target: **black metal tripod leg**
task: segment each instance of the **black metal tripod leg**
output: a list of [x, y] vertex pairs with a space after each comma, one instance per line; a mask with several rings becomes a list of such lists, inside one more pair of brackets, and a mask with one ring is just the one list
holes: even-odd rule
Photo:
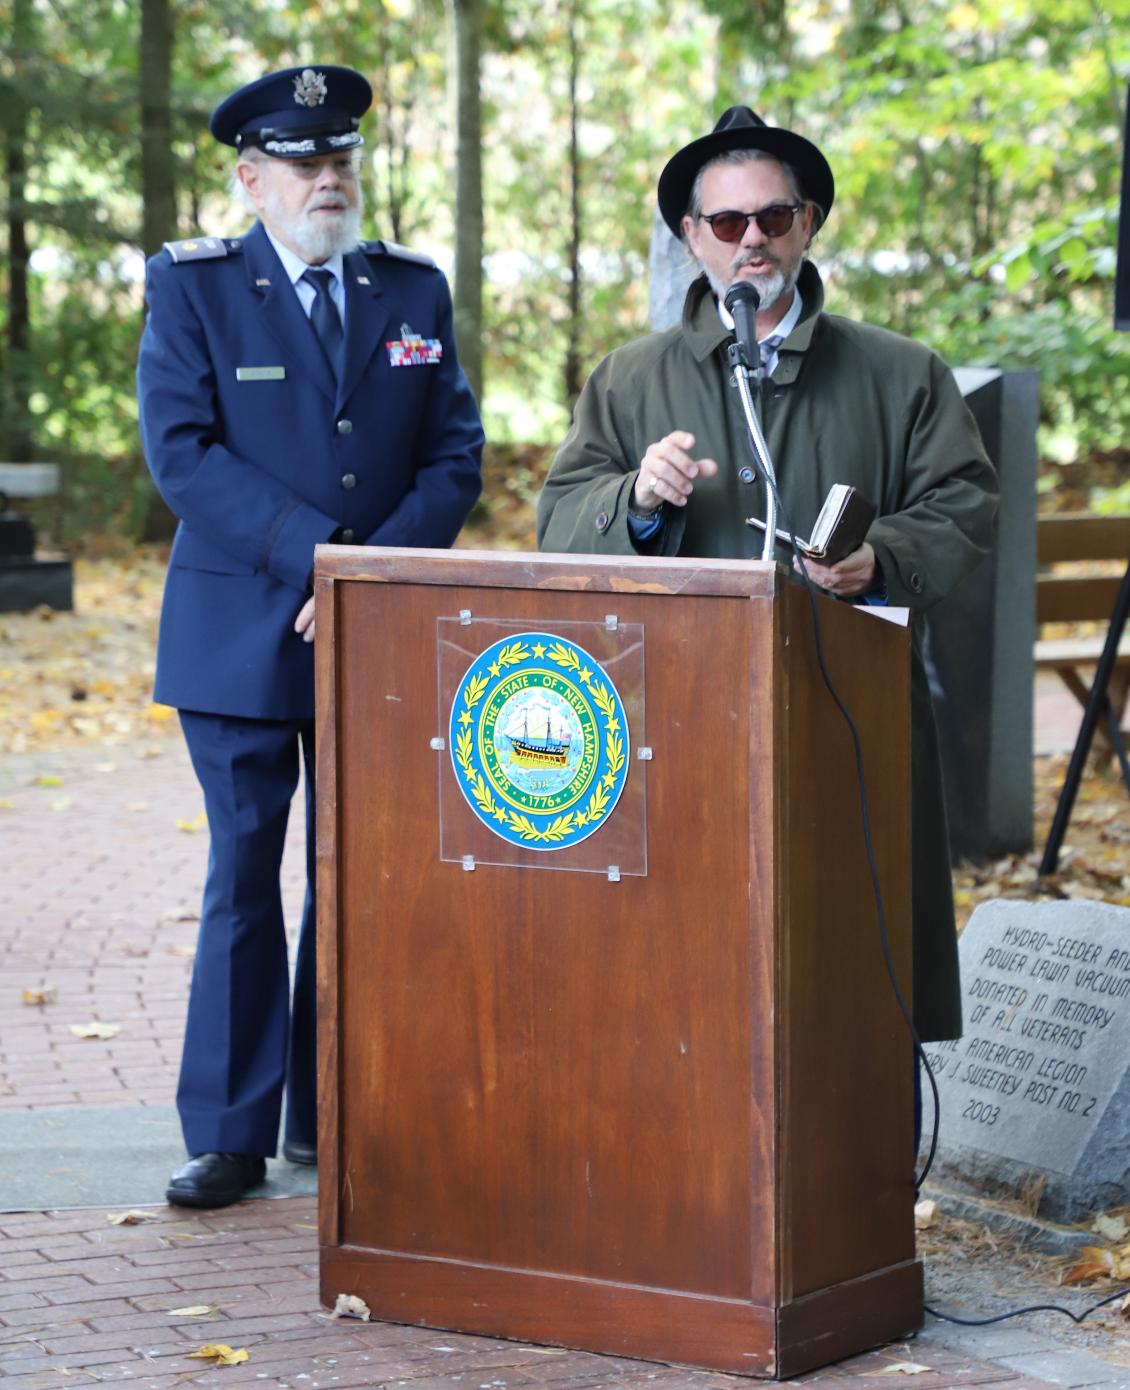
[[[1041, 876], [1053, 874], [1057, 867], [1059, 855], [1097, 723], [1104, 706], [1109, 704], [1108, 685], [1116, 662], [1119, 646], [1130, 610], [1130, 564], [1128, 564], [1119, 588], [1105, 641], [1088, 697], [1082, 720], [1058, 802], [1039, 870]], [[1125, 753], [1119, 733], [1115, 745], [1124, 763]]]

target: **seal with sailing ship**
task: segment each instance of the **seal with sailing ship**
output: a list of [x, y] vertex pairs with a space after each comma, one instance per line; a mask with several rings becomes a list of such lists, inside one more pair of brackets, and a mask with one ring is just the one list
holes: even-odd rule
[[545, 709], [544, 733], [541, 738], [535, 738], [529, 727], [529, 706], [522, 709], [521, 733], [507, 732], [505, 736], [510, 746], [512, 759], [517, 765], [533, 769], [544, 768], [564, 768], [568, 763], [572, 734], [570, 730], [560, 727], [555, 728], [550, 711]]
[[538, 849], [562, 849], [592, 834], [610, 816], [627, 779], [629, 750], [626, 712], [610, 677], [590, 653], [564, 637], [536, 632], [519, 632], [496, 641], [479, 655], [463, 676], [451, 708], [449, 731], [452, 761], [461, 791], [478, 818], [500, 837]]

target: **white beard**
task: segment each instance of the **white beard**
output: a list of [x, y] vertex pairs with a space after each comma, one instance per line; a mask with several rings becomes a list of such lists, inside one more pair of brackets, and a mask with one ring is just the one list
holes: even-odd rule
[[[792, 292], [798, 280], [802, 262], [800, 258], [787, 275], [778, 266], [766, 273], [745, 278], [743, 283], [750, 283], [758, 292], [760, 299], [757, 312], [764, 313], [772, 309]], [[720, 303], [724, 302], [726, 291], [735, 283], [737, 270], [741, 268], [741, 264], [733, 266], [734, 278], [727, 284], [703, 266], [712, 290]]]
[[330, 218], [320, 212], [305, 211], [295, 219], [287, 218], [280, 207], [280, 200], [274, 192], [266, 191], [264, 195], [264, 213], [272, 229], [277, 228], [308, 262], [322, 262], [335, 255], [353, 250], [361, 240], [362, 205], [359, 192], [355, 205], [342, 204], [340, 215]]

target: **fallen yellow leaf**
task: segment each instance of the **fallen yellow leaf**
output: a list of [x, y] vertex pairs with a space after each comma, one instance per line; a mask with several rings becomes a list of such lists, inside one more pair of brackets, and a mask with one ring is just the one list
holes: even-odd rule
[[14, 809], [14, 803], [8, 798], [0, 798], [0, 810], [9, 810]]
[[119, 1225], [135, 1225], [154, 1221], [158, 1219], [154, 1213], [132, 1209], [123, 1212], [109, 1214], [106, 1219], [110, 1224]]
[[199, 920], [199, 909], [186, 904], [182, 904], [167, 908], [161, 915], [159, 920], [163, 922], [194, 922]]
[[1106, 1239], [1117, 1241], [1125, 1238], [1129, 1229], [1125, 1217], [1120, 1214], [1116, 1215], [1112, 1214], [1100, 1213], [1094, 1219], [1091, 1229], [1097, 1234]]
[[121, 1030], [121, 1025], [92, 1021], [86, 1024], [70, 1026], [70, 1032], [77, 1037], [85, 1039], [108, 1040], [117, 1036]]
[[926, 1230], [937, 1224], [938, 1216], [938, 1207], [936, 1201], [925, 1199], [915, 1204], [914, 1212], [915, 1230]]
[[209, 1314], [219, 1310], [215, 1305], [193, 1305], [169, 1310], [169, 1315], [173, 1316], [190, 1317], [197, 1317]]
[[201, 1347], [197, 1352], [187, 1354], [191, 1358], [210, 1359], [218, 1365], [235, 1365], [249, 1360], [249, 1354], [245, 1348], [234, 1350], [226, 1344], [210, 1344]]
[[1088, 1246], [1081, 1249], [1079, 1262], [1066, 1271], [1060, 1281], [1061, 1285], [1067, 1285], [1099, 1277], [1107, 1277], [1115, 1272], [1116, 1260], [1113, 1252], [1100, 1247]]
[[60, 776], [53, 774], [42, 774], [36, 780], [38, 786], [49, 788], [59, 787], [63, 785], [63, 780]]
[[147, 717], [156, 722], [165, 722], [170, 720], [175, 717], [176, 712], [175, 708], [155, 703], [150, 705], [147, 711]]
[[45, 986], [37, 988], [25, 988], [22, 993], [22, 1000], [25, 1005], [43, 1005], [56, 1002], [58, 998], [58, 988], [54, 986]]
[[346, 1294], [338, 1294], [331, 1314], [333, 1318], [349, 1317], [369, 1321], [371, 1317], [371, 1311], [368, 1305], [359, 1296]]
[[188, 833], [193, 833], [207, 826], [207, 820], [206, 813], [202, 811], [191, 820], [181, 818], [177, 819], [176, 824], [177, 828], [182, 831]]
[[932, 1368], [922, 1364], [910, 1362], [898, 1362], [874, 1374], [881, 1376], [900, 1374], [913, 1375], [930, 1372]]

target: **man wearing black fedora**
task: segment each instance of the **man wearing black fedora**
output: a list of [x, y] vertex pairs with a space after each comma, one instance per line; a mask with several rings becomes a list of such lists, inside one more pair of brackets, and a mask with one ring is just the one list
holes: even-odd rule
[[[234, 150], [235, 191], [256, 219], [244, 235], [171, 241], [147, 266], [148, 316], [137, 369], [142, 440], [155, 482], [179, 523], [170, 558], [159, 636], [155, 699], [177, 708], [208, 816], [210, 850], [176, 1099], [189, 1160], [173, 1174], [166, 1195], [174, 1204], [213, 1208], [235, 1202], [265, 1178], [265, 1159], [276, 1152], [285, 1090], [284, 1157], [306, 1165], [317, 1162], [314, 883], [314, 551], [319, 542], [420, 547], [449, 547], [480, 491], [481, 426], [477, 408], [456, 356], [447, 281], [430, 258], [391, 243], [361, 240], [360, 123], [372, 100], [370, 84], [361, 72], [335, 65], [309, 65], [267, 74], [230, 95], [211, 116], [213, 137]], [[291, 983], [279, 877], [288, 817], [301, 767], [305, 777], [307, 891]]]
[[551, 468], [538, 508], [538, 545], [546, 551], [736, 558], [759, 558], [763, 539], [745, 518], [766, 515], [764, 489], [750, 465], [746, 424], [727, 355], [735, 327], [723, 301], [731, 285], [746, 283], [760, 296], [755, 322], [762, 363], [758, 408], [788, 521], [797, 536], [808, 535], [831, 485], [852, 484], [876, 504], [877, 515], [860, 547], [836, 565], [807, 564], [815, 583], [846, 601], [905, 605], [915, 610], [912, 683], [914, 1002], [916, 1024], [923, 1041], [959, 1036], [961, 1017], [955, 930], [939, 755], [921, 646], [921, 615], [987, 555], [993, 539], [996, 485], [976, 428], [948, 367], [926, 347], [887, 331], [824, 312], [822, 279], [807, 253], [835, 202], [834, 176], [822, 152], [801, 134], [768, 125], [745, 106], [728, 109], [711, 133], [680, 149], [665, 166], [657, 186], [660, 214], [700, 265], [701, 273], [688, 290], [680, 326], [619, 348], [595, 368], [577, 403], [573, 425]]

